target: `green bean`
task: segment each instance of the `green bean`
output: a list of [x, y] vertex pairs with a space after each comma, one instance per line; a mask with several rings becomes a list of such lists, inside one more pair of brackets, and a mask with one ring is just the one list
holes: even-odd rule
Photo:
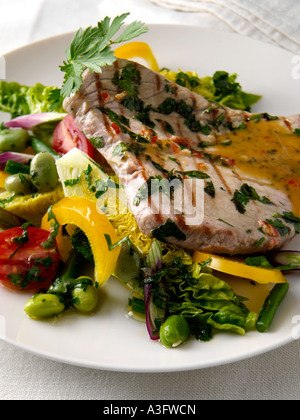
[[41, 152], [34, 156], [31, 162], [30, 167], [30, 172], [31, 180], [33, 184], [39, 192], [46, 192], [51, 190], [57, 186], [58, 182], [58, 175], [57, 171], [54, 157], [50, 153], [46, 152]]
[[61, 298], [57, 295], [52, 294], [48, 293], [41, 293], [35, 295], [26, 302], [24, 309], [28, 316], [38, 319], [49, 318], [58, 315], [64, 311], [65, 305]]
[[50, 147], [41, 140], [36, 137], [32, 136], [30, 138], [30, 145], [32, 148], [36, 153], [45, 152], [50, 153], [56, 159], [60, 157], [62, 157], [57, 153]]
[[266, 299], [259, 313], [256, 323], [256, 327], [257, 331], [263, 333], [268, 331], [277, 310], [280, 304], [285, 297], [289, 289], [289, 282], [284, 283], [276, 284], [272, 289]]
[[95, 309], [98, 303], [99, 297], [97, 289], [94, 286], [91, 278], [82, 276], [77, 279], [78, 282], [71, 291], [72, 299], [72, 303], [76, 310], [80, 311], [78, 312], [88, 313]]
[[5, 167], [5, 173], [12, 175], [20, 173], [29, 174], [30, 170], [30, 169], [29, 165], [28, 165], [13, 161], [14, 160], [7, 160]]
[[34, 186], [32, 185], [30, 176], [27, 174], [18, 173], [10, 176], [6, 178], [4, 186], [5, 186], [6, 191], [7, 191], [13, 194], [20, 195], [27, 195], [33, 193], [35, 190]]
[[13, 152], [23, 152], [26, 148], [28, 144], [29, 140], [29, 135], [27, 131], [23, 129], [2, 129], [4, 130], [0, 130], [0, 153], [12, 151]]
[[189, 338], [190, 332], [189, 326], [187, 322], [183, 316], [179, 315], [172, 315], [167, 318], [165, 322], [161, 325], [159, 333], [160, 340], [163, 345], [167, 347], [176, 347], [183, 343]]

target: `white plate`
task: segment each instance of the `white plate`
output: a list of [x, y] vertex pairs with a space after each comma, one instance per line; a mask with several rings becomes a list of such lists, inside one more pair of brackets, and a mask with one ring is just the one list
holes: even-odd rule
[[[203, 368], [232, 362], [254, 356], [286, 344], [299, 336], [298, 324], [300, 319], [300, 277], [293, 274], [288, 276], [291, 285], [289, 293], [279, 309], [270, 331], [264, 335], [254, 331], [242, 336], [218, 332], [210, 342], [204, 343], [191, 340], [180, 348], [169, 350], [148, 338], [145, 325], [129, 318], [127, 312], [128, 292], [114, 279], [109, 280], [103, 291], [100, 311], [92, 316], [67, 315], [52, 321], [39, 322], [31, 320], [25, 315], [23, 307], [30, 295], [11, 292], [4, 288], [0, 288], [0, 335], [2, 339], [28, 351], [50, 359], [81, 366], [116, 371], [149, 372], [177, 371]], [[200, 28], [170, 25], [149, 25], [150, 29], [148, 33], [140, 38], [150, 44], [161, 67], [168, 67], [174, 70], [195, 70], [201, 75], [211, 75], [218, 70], [238, 73], [240, 82], [246, 91], [264, 95], [262, 99], [254, 111], [286, 115], [300, 112], [299, 89], [300, 81], [292, 78], [292, 56], [287, 52], [269, 45], [234, 35]], [[68, 34], [41, 41], [6, 55], [7, 73], [7, 80], [31, 85], [37, 82], [60, 86], [63, 76], [58, 67], [64, 59], [64, 52], [73, 36]], [[258, 300], [248, 304], [257, 310], [269, 291], [259, 286], [251, 286], [247, 283], [235, 282], [233, 286], [236, 292], [246, 293], [249, 287], [257, 293]], [[290, 247], [300, 250], [300, 242], [298, 238]]]

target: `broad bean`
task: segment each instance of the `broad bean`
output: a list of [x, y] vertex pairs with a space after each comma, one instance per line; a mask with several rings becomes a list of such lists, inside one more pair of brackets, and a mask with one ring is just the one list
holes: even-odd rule
[[27, 131], [23, 129], [2, 129], [4, 130], [0, 130], [0, 151], [1, 153], [6, 152], [23, 152], [26, 148], [28, 144], [29, 140], [29, 135]]
[[57, 171], [54, 157], [50, 153], [46, 152], [41, 152], [34, 156], [31, 162], [30, 167], [30, 173], [31, 179], [33, 184], [39, 192], [46, 192], [51, 190], [57, 186], [58, 182], [58, 175]]
[[35, 295], [26, 302], [24, 309], [28, 316], [39, 319], [48, 318], [52, 317], [59, 314], [63, 312], [65, 308], [65, 304], [58, 295], [56, 295], [49, 293], [41, 293]]
[[189, 326], [187, 322], [183, 316], [179, 315], [172, 315], [167, 318], [165, 322], [161, 325], [159, 334], [161, 343], [167, 347], [176, 347], [183, 343], [189, 338], [190, 332]]

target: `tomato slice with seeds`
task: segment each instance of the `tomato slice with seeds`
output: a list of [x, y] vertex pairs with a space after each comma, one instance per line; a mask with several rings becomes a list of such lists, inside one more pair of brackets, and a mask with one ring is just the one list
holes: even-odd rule
[[94, 158], [94, 153], [95, 149], [89, 141], [79, 129], [73, 118], [68, 114], [56, 127], [53, 136], [53, 149], [59, 154], [63, 155], [75, 147], [87, 154], [89, 157]]
[[46, 249], [41, 245], [49, 239], [49, 232], [43, 229], [29, 226], [26, 230], [21, 227], [17, 227], [5, 230], [0, 233], [0, 283], [8, 288], [16, 290], [29, 290], [33, 291], [43, 289], [48, 289], [55, 278], [59, 263], [59, 255], [55, 247]]

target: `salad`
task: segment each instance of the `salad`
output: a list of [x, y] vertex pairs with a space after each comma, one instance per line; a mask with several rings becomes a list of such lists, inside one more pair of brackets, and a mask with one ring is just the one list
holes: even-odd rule
[[[101, 71], [101, 66], [112, 63], [116, 56], [130, 59], [138, 55], [146, 60], [151, 68], [180, 85], [188, 88], [212, 101], [237, 109], [249, 110], [261, 97], [243, 91], [237, 80], [237, 75], [219, 71], [211, 76], [199, 77], [196, 73], [164, 69], [160, 70], [148, 45], [129, 41], [147, 30], [141, 22], [134, 22], [116, 37], [127, 14], [111, 20], [107, 18], [96, 27], [78, 31], [66, 53], [66, 61], [60, 68], [66, 73], [63, 87], [37, 85], [29, 87], [14, 83], [0, 82], [0, 110], [10, 114], [10, 121], [2, 123], [0, 133], [1, 186], [3, 190], [0, 197], [1, 222], [0, 245], [1, 249], [0, 280], [4, 286], [20, 291], [32, 291], [33, 295], [25, 305], [26, 314], [36, 320], [57, 316], [72, 310], [87, 314], [97, 310], [101, 288], [112, 275], [133, 292], [129, 304], [132, 317], [145, 322], [150, 339], [160, 341], [165, 347], [176, 347], [192, 337], [205, 342], [211, 339], [215, 330], [231, 331], [242, 335], [255, 328], [260, 332], [268, 331], [277, 308], [288, 291], [289, 286], [284, 276], [284, 271], [300, 269], [299, 253], [278, 251], [269, 255], [254, 255], [239, 261], [219, 256], [199, 253], [197, 258], [188, 250], [145, 235], [140, 231], [132, 214], [122, 208], [122, 183], [105, 163], [97, 149], [101, 147], [101, 138], [89, 141], [62, 107], [62, 99], [79, 89], [83, 70]], [[223, 277], [224, 273], [241, 279], [273, 286], [259, 314], [247, 309], [247, 297], [238, 296]], [[117, 196], [120, 212], [110, 212], [111, 200]], [[113, 52], [111, 46], [119, 42], [126, 43]], [[295, 217], [293, 223], [299, 227], [300, 220]]]

